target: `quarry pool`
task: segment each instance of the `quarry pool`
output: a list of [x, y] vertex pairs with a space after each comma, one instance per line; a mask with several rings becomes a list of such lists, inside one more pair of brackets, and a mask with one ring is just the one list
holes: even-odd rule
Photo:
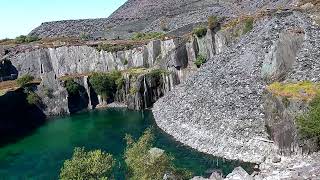
[[137, 138], [142, 135], [143, 131], [147, 128], [153, 126], [154, 132], [156, 137], [155, 146], [163, 149], [175, 157], [174, 163], [181, 168], [185, 168], [191, 171], [196, 175], [208, 176], [213, 169], [217, 169], [221, 171], [225, 174], [229, 173], [236, 167], [240, 165], [249, 171], [250, 165], [240, 163], [233, 161], [226, 161], [215, 158], [209, 155], [203, 154], [184, 146], [156, 127], [151, 111], [131, 111], [124, 109], [108, 109], [106, 110], [98, 110], [81, 113], [66, 117], [61, 117], [53, 119], [38, 129], [30, 135], [14, 143], [0, 147], [0, 179], [12, 180], [29, 179], [40, 180], [44, 179], [49, 180], [54, 179], [58, 179], [59, 172], [64, 160], [71, 158], [74, 147], [84, 147], [91, 150], [96, 149], [101, 149], [114, 155], [118, 162], [115, 175], [116, 179], [125, 179], [125, 172], [122, 157], [125, 147], [125, 142], [123, 139], [127, 133]]

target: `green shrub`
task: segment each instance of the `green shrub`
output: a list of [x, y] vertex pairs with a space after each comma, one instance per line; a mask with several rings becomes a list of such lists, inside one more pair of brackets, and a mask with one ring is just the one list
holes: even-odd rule
[[175, 159], [164, 152], [159, 154], [151, 154], [150, 150], [153, 146], [154, 136], [151, 129], [147, 129], [140, 138], [136, 142], [130, 135], [126, 135], [125, 139], [127, 142], [127, 147], [124, 156], [128, 171], [129, 179], [136, 180], [163, 180], [164, 174], [170, 172], [174, 174], [178, 179], [189, 179], [192, 177], [192, 173], [189, 172], [184, 169], [177, 169], [173, 164], [173, 159]]
[[310, 105], [310, 109], [309, 112], [303, 115], [298, 117], [296, 121], [298, 126], [299, 131], [303, 138], [316, 138], [320, 139], [320, 93], [311, 101]]
[[251, 17], [246, 19], [245, 18], [244, 25], [243, 34], [245, 34], [252, 30], [253, 28], [254, 19]]
[[71, 159], [65, 161], [60, 173], [60, 180], [88, 180], [101, 179], [108, 180], [106, 179], [112, 179], [111, 173], [112, 175], [113, 166], [115, 165], [115, 161], [111, 155], [104, 152], [100, 150], [90, 151], [86, 152], [84, 148], [75, 148], [73, 155]]
[[168, 155], [164, 154], [159, 157], [155, 158], [150, 157], [149, 151], [152, 147], [152, 142], [153, 144], [154, 137], [151, 130], [147, 130], [139, 140], [135, 143], [131, 136], [126, 136], [127, 144], [128, 146], [125, 152], [125, 160], [129, 173], [130, 179], [135, 180], [147, 180], [151, 179], [156, 180], [161, 180], [166, 172], [171, 169], [171, 159]]
[[198, 68], [201, 67], [205, 62], [206, 64], [206, 58], [202, 55], [198, 55], [196, 61], [195, 60], [195, 64]]
[[116, 70], [114, 70], [109, 73], [108, 74], [114, 82], [117, 88], [117, 89], [121, 89], [124, 84], [124, 79], [121, 72]]
[[16, 37], [15, 41], [17, 42], [15, 43], [28, 43], [40, 40], [41, 39], [36, 36], [26, 36], [22, 35], [17, 37]]
[[34, 80], [34, 77], [30, 75], [24, 75], [22, 76], [16, 80], [16, 81], [18, 85], [18, 86], [23, 87], [24, 87]]
[[133, 48], [133, 45], [129, 44], [99, 44], [97, 48], [95, 48], [99, 51], [115, 52], [120, 51], [128, 50]]
[[28, 104], [33, 105], [37, 105], [41, 104], [41, 99], [37, 94], [33, 92], [29, 92], [27, 96], [27, 100]]
[[162, 69], [152, 69], [151, 72], [148, 73], [148, 75], [151, 75], [149, 76], [156, 78], [160, 78], [163, 74], [167, 74], [170, 73], [166, 70]]
[[164, 33], [160, 32], [153, 32], [145, 33], [137, 32], [139, 33], [135, 33], [131, 39], [137, 41], [145, 40], [160, 39], [164, 37], [165, 35]]
[[105, 99], [112, 97], [114, 92], [115, 92], [116, 88], [115, 80], [113, 76], [108, 73], [94, 73], [90, 76], [89, 81], [96, 93], [100, 95]]
[[215, 16], [212, 16], [208, 17], [208, 28], [212, 30], [217, 27], [218, 23], [218, 18]]
[[200, 38], [205, 36], [207, 32], [207, 28], [203, 26], [199, 26], [199, 27], [193, 29], [193, 34]]
[[65, 82], [65, 86], [69, 94], [74, 95], [78, 94], [80, 90], [81, 86], [72, 79], [70, 78], [68, 78]]

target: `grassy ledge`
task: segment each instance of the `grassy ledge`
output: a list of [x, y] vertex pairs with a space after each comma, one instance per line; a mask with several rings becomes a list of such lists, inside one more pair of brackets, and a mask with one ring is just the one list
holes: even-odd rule
[[268, 86], [267, 85], [267, 90], [271, 92], [273, 94], [279, 96], [295, 99], [300, 99], [308, 101], [312, 100], [316, 95], [320, 93], [320, 83], [314, 83], [310, 81], [301, 81], [303, 82], [293, 83], [281, 83], [277, 82], [273, 83]]

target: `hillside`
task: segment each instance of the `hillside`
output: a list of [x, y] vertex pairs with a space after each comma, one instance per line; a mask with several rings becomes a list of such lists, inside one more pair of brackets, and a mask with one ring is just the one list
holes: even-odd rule
[[97, 19], [77, 20], [50, 22], [43, 23], [43, 24], [30, 32], [30, 35], [34, 35], [42, 37], [56, 37], [60, 36], [71, 37], [78, 37], [82, 32], [93, 38], [119, 39], [126, 39], [131, 37], [133, 33], [137, 32], [162, 31], [164, 27], [168, 30], [168, 33], [180, 35], [191, 31], [196, 24], [206, 22], [209, 15], [213, 15], [221, 17], [231, 18], [243, 14], [247, 14], [254, 13], [263, 9], [282, 7], [283, 8], [291, 4], [293, 0], [281, 0], [277, 1], [257, 0], [253, 2], [248, 0], [195, 0], [165, 0], [161, 1], [153, 0], [129, 0], [117, 10], [108, 18]]

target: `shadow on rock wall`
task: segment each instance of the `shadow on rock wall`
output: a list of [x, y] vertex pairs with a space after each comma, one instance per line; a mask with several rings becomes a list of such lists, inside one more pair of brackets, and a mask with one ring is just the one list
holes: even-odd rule
[[9, 92], [2, 96], [0, 96], [0, 147], [8, 143], [11, 143], [18, 140], [23, 137], [33, 132], [37, 128], [45, 122], [46, 117], [42, 110], [35, 105], [29, 105], [26, 99], [26, 95], [21, 88], [17, 91]]

